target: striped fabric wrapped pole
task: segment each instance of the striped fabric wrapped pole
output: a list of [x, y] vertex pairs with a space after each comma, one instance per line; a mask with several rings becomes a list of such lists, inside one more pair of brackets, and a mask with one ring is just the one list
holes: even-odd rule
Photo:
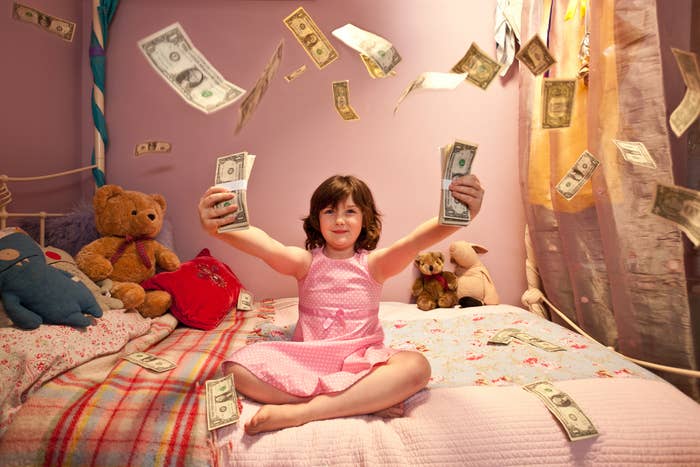
[[91, 107], [94, 125], [94, 145], [90, 163], [97, 166], [92, 170], [96, 185], [98, 187], [105, 185], [105, 149], [108, 144], [108, 140], [104, 110], [105, 68], [105, 51], [107, 40], [107, 30], [118, 5], [119, 0], [93, 0], [93, 15], [91, 39], [89, 52], [90, 64], [93, 76], [93, 85], [91, 101]]

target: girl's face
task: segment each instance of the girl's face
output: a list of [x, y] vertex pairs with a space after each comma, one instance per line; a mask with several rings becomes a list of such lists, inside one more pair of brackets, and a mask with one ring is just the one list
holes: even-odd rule
[[321, 233], [326, 243], [325, 251], [327, 256], [338, 259], [350, 257], [354, 255], [354, 245], [360, 234], [363, 226], [363, 218], [361, 210], [353, 201], [352, 196], [348, 196], [345, 200], [340, 201], [336, 206], [328, 206], [321, 210], [319, 214], [319, 222]]

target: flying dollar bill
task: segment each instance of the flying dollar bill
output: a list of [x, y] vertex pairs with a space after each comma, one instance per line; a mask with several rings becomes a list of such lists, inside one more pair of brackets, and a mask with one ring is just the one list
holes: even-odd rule
[[338, 54], [330, 42], [303, 7], [299, 7], [283, 20], [284, 23], [319, 69], [323, 69], [338, 58]]
[[372, 79], [383, 78], [396, 75], [396, 71], [392, 70], [388, 75], [384, 73], [382, 69], [369, 57], [363, 54], [359, 54], [361, 59], [367, 70], [369, 75]]
[[209, 431], [236, 423], [240, 418], [237, 393], [235, 388], [234, 379], [232, 374], [228, 374], [222, 378], [205, 381], [205, 394], [207, 421], [207, 426]]
[[455, 199], [452, 195], [448, 188], [453, 179], [458, 178], [471, 172], [471, 168], [477, 149], [477, 145], [459, 140], [457, 140], [450, 145], [440, 148], [443, 179], [442, 180], [441, 202], [440, 206], [439, 219], [439, 224], [450, 225], [465, 226], [469, 224], [471, 220], [470, 212], [468, 206]]
[[657, 188], [651, 212], [656, 215], [668, 220], [672, 222], [687, 235], [696, 248], [700, 245], [700, 192], [679, 186], [671, 185], [657, 184]]
[[14, 2], [13, 5], [12, 15], [14, 19], [32, 24], [69, 42], [72, 42], [75, 30], [76, 23], [48, 14], [29, 6]]
[[644, 144], [640, 142], [636, 142], [622, 141], [613, 139], [613, 143], [617, 146], [625, 160], [635, 165], [652, 168], [657, 168], [656, 163]]
[[334, 105], [339, 115], [346, 121], [359, 119], [359, 117], [355, 110], [349, 105], [349, 83], [348, 79], [343, 81], [336, 81], [332, 82], [332, 86]]
[[250, 225], [247, 203], [247, 184], [254, 162], [256, 156], [248, 153], [246, 151], [224, 156], [217, 158], [217, 163], [215, 181], [215, 185], [225, 187], [234, 193], [235, 197], [231, 200], [225, 201], [216, 205], [217, 208], [226, 207], [234, 203], [238, 206], [238, 210], [234, 214], [235, 218], [233, 222], [221, 226], [216, 230], [220, 233], [224, 232], [248, 229]]
[[407, 95], [415, 91], [424, 89], [435, 90], [453, 90], [465, 80], [467, 73], [459, 73], [423, 72], [404, 89], [395, 106], [394, 111], [395, 115], [400, 105]]
[[700, 67], [698, 63], [698, 59], [695, 53], [673, 48], [671, 48], [687, 88], [683, 99], [679, 105], [672, 113], [669, 119], [669, 123], [674, 133], [679, 137], [687, 130], [700, 115]]
[[269, 86], [279, 67], [282, 57], [284, 41], [281, 39], [275, 51], [269, 60], [261, 75], [252, 89], [242, 101], [238, 111], [239, 116], [238, 123], [235, 130], [235, 134], [238, 134], [242, 128], [249, 120]]
[[236, 85], [225, 80], [220, 74], [193, 45], [191, 41], [179, 23], [175, 23], [139, 41], [138, 46], [154, 70], [189, 104], [207, 114], [217, 111], [233, 103], [242, 97], [245, 91]]
[[556, 186], [556, 190], [567, 200], [571, 200], [580, 190], [585, 183], [590, 179], [593, 173], [600, 163], [590, 152], [584, 151], [579, 157], [573, 166], [567, 172]]
[[573, 110], [576, 80], [554, 79], [545, 78], [543, 82], [542, 101], [543, 105], [542, 118], [542, 128], [547, 129], [570, 127]]
[[171, 143], [166, 142], [162, 141], [148, 141], [141, 143], [137, 144], [135, 148], [135, 156], [139, 157], [146, 154], [155, 153], [169, 153], [171, 150]]
[[551, 67], [556, 61], [549, 51], [546, 45], [538, 35], [534, 35], [520, 50], [516, 55], [516, 58], [528, 68], [532, 74], [536, 76], [541, 74]]
[[288, 83], [296, 79], [302, 74], [306, 71], [306, 65], [302, 65], [302, 66], [298, 68], [292, 72], [284, 76], [285, 81]]
[[[401, 60], [401, 56], [392, 44], [384, 38], [349, 23], [331, 32], [334, 36], [353, 49], [360, 53], [362, 59], [365, 63], [371, 76], [375, 78], [381, 78], [389, 75], [394, 68]], [[380, 74], [377, 69], [382, 70]], [[367, 61], [371, 62], [368, 66]]]
[[143, 352], [136, 352], [123, 357], [124, 359], [147, 369], [158, 372], [163, 372], [171, 370], [177, 366], [176, 364], [166, 359], [161, 358], [149, 353]]
[[452, 68], [453, 73], [467, 73], [466, 80], [479, 87], [485, 91], [497, 75], [502, 65], [490, 57], [473, 42], [465, 54]]
[[570, 396], [557, 388], [549, 382], [545, 381], [539, 381], [523, 386], [523, 389], [534, 394], [539, 397], [547, 408], [556, 418], [560, 423], [566, 432], [568, 437], [572, 442], [594, 437], [600, 435], [591, 421], [582, 410]]

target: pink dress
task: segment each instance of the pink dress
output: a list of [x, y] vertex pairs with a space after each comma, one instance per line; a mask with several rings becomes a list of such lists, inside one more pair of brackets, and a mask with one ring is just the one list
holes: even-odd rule
[[262, 380], [288, 393], [302, 397], [344, 390], [369, 373], [374, 366], [384, 363], [397, 351], [383, 345], [384, 333], [377, 316], [382, 286], [370, 276], [367, 265], [367, 250], [361, 250], [349, 259], [333, 259], [326, 257], [321, 248], [312, 250], [312, 261], [307, 275], [299, 281], [299, 317], [292, 341], [268, 341], [251, 344], [233, 353], [228, 360], [242, 365]]

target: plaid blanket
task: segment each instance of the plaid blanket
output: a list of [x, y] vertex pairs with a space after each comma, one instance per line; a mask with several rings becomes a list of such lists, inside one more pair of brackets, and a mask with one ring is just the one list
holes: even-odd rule
[[[7, 432], [0, 440], [0, 465], [34, 465], [127, 466], [131, 465], [168, 466], [210, 465], [217, 462], [211, 435], [207, 430], [204, 381], [220, 376], [220, 363], [229, 352], [246, 344], [248, 336], [261, 318], [259, 306], [255, 311], [231, 313], [216, 329], [209, 331], [181, 327], [146, 351], [177, 363], [176, 369], [162, 373], [155, 373], [117, 357], [110, 363], [94, 361], [56, 377], [44, 386], [25, 403]], [[90, 369], [91, 364], [95, 369], [109, 365], [104, 378], [96, 377]], [[145, 349], [131, 346], [129, 352]]]

